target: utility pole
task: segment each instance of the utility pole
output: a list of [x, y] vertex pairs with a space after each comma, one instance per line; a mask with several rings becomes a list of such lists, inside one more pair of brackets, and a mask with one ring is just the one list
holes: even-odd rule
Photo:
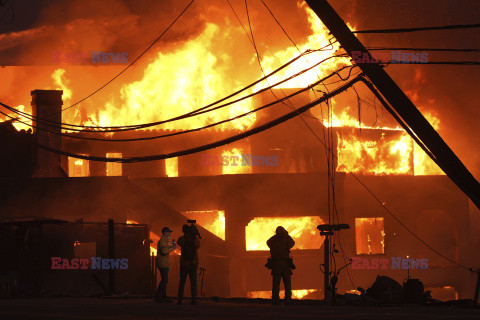
[[[420, 140], [423, 144], [432, 154], [439, 166], [448, 176], [472, 201], [480, 210], [480, 184], [467, 169], [460, 160], [439, 135], [405, 94], [378, 63], [357, 63], [363, 72], [367, 75], [370, 80], [386, 99], [396, 113]], [[374, 60], [369, 52], [351, 31], [342, 19], [330, 5], [327, 0], [306, 0], [307, 3], [351, 57], [356, 56], [367, 57], [369, 61]]]
[[329, 258], [330, 256], [330, 243], [329, 236], [334, 234], [332, 230], [331, 232], [325, 231], [321, 231], [321, 235], [325, 235], [324, 246], [324, 297], [325, 301], [329, 300], [331, 296], [330, 287], [330, 268], [329, 270], [330, 262]]
[[[335, 290], [332, 289], [330, 278], [330, 246], [330, 236], [334, 235], [334, 231], [339, 231], [343, 229], [348, 229], [351, 227], [347, 224], [339, 224], [337, 225], [324, 224], [316, 226], [319, 231], [320, 229], [320, 235], [325, 236], [324, 245], [324, 300], [329, 301], [331, 297], [334, 304], [335, 298]], [[335, 269], [334, 273], [337, 271]]]

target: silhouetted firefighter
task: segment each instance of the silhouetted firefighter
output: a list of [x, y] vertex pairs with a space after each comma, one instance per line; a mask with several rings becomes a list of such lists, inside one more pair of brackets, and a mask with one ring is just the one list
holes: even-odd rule
[[196, 304], [197, 292], [197, 269], [199, 264], [198, 253], [198, 249], [200, 246], [199, 233], [193, 221], [191, 226], [185, 224], [182, 228], [184, 235], [179, 238], [177, 243], [181, 247], [180, 270], [180, 280], [178, 294], [178, 304], [182, 303], [185, 284], [187, 276], [189, 276], [191, 288], [191, 304]]
[[157, 255], [156, 264], [161, 276], [161, 280], [156, 291], [154, 300], [157, 302], [170, 302], [174, 301], [167, 298], [166, 289], [168, 282], [169, 266], [170, 264], [169, 259], [169, 255], [176, 247], [174, 239], [170, 245], [170, 241], [172, 230], [165, 226], [162, 230], [162, 236], [158, 242], [157, 247]]
[[282, 226], [277, 227], [275, 235], [270, 238], [267, 242], [267, 244], [270, 249], [271, 256], [266, 265], [267, 268], [272, 270], [271, 273], [273, 278], [272, 291], [272, 304], [280, 304], [279, 294], [281, 278], [283, 280], [285, 291], [285, 303], [290, 303], [292, 294], [291, 287], [291, 280], [292, 270], [296, 268], [293, 263], [293, 259], [290, 258], [290, 250], [295, 244], [294, 240], [289, 235], [287, 231]]

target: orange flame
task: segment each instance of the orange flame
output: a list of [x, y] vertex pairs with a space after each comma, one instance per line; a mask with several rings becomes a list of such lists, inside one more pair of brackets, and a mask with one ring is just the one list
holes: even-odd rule
[[244, 154], [243, 149], [237, 148], [232, 148], [231, 150], [227, 150], [222, 152], [222, 159], [227, 158], [229, 162], [222, 165], [222, 174], [246, 174], [252, 172], [251, 166], [247, 165], [242, 165], [242, 154]]
[[198, 211], [187, 211], [183, 212], [183, 215], [190, 219], [196, 220], [198, 225], [199, 225], [215, 235], [225, 241], [225, 211], [221, 210], [200, 210]]
[[[292, 290], [292, 298], [295, 299], [302, 299], [308, 295], [310, 294], [318, 291], [318, 289], [300, 289], [298, 290]], [[249, 298], [253, 298], [270, 299], [272, 295], [272, 291], [251, 291], [247, 293], [247, 297]], [[280, 292], [280, 296], [284, 298], [285, 292], [286, 291], [282, 290]]]
[[263, 217], [258, 217], [251, 220], [245, 229], [246, 237], [246, 247], [247, 251], [262, 251], [269, 250], [265, 242], [274, 235], [275, 231], [278, 226], [283, 226], [289, 233], [296, 243], [293, 249], [320, 249], [324, 239], [319, 234], [317, 226], [324, 223], [320, 217], [312, 216], [306, 216], [304, 217], [277, 217], [273, 218]]

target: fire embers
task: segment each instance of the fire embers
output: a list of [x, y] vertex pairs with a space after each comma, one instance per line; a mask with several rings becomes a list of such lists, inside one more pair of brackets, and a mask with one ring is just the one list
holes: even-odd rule
[[116, 259], [103, 259], [100, 257], [91, 257], [91, 259], [83, 259], [77, 258], [69, 259], [58, 257], [51, 257], [51, 269], [89, 269], [105, 270], [114, 269], [128, 269], [128, 258]]

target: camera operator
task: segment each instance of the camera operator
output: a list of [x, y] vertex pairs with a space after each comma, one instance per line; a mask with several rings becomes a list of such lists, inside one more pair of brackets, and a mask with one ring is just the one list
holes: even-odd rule
[[187, 276], [189, 276], [191, 288], [191, 303], [192, 305], [196, 304], [197, 292], [197, 271], [199, 263], [198, 254], [198, 250], [200, 246], [200, 241], [199, 239], [200, 235], [194, 221], [189, 221], [190, 226], [186, 224], [182, 228], [183, 236], [179, 237], [177, 244], [181, 247], [180, 270], [180, 280], [178, 294], [178, 304], [182, 304], [184, 289]]

